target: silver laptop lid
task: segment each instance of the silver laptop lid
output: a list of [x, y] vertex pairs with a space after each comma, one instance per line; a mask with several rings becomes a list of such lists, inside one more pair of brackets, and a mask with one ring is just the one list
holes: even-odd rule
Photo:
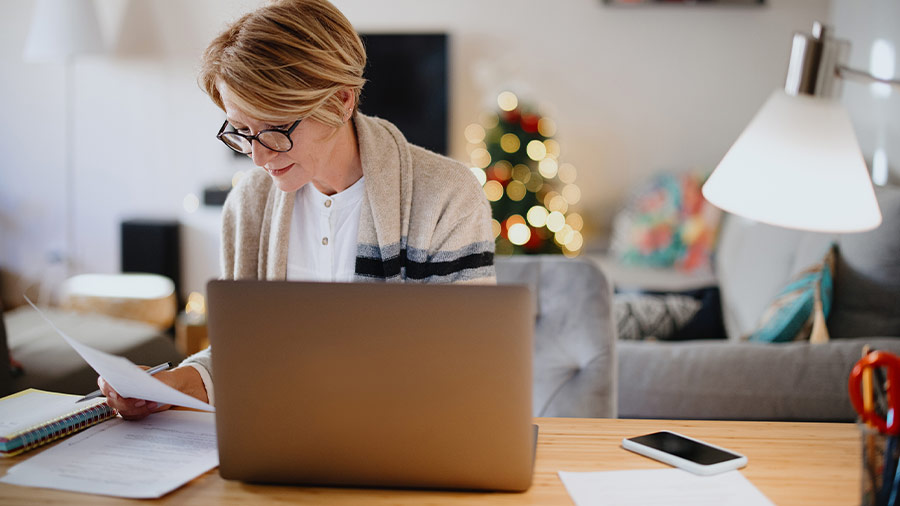
[[273, 483], [508, 490], [525, 490], [531, 484], [533, 449], [531, 410], [533, 311], [528, 288], [519, 286], [368, 284], [247, 281], [211, 281], [208, 286], [210, 339], [212, 343], [221, 475], [228, 479]]

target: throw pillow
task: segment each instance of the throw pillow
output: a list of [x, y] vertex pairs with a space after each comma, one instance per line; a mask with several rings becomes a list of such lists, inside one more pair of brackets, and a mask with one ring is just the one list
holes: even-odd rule
[[700, 309], [703, 303], [689, 296], [679, 295], [653, 295], [615, 294], [614, 299], [613, 311], [617, 323], [618, 335], [620, 339], [629, 340], [663, 340], [670, 339], [682, 327], [693, 318]]
[[673, 173], [664, 172], [653, 177], [633, 194], [624, 208], [614, 218], [611, 249], [614, 256], [626, 265], [668, 268], [691, 271], [708, 265], [718, 226], [720, 211], [705, 200], [700, 191], [706, 177], [695, 172]]
[[828, 327], [832, 338], [857, 337], [900, 336], [900, 187], [874, 187], [883, 218], [882, 224], [872, 231], [844, 234], [838, 239], [839, 249], [837, 257], [834, 287], [834, 307], [828, 321]]
[[748, 336], [749, 341], [766, 342], [785, 342], [803, 340], [814, 342], [823, 342], [828, 340], [828, 335], [825, 329], [825, 321], [831, 309], [835, 258], [836, 253], [833, 245], [822, 261], [806, 269], [794, 276], [775, 298], [765, 311], [756, 330]]

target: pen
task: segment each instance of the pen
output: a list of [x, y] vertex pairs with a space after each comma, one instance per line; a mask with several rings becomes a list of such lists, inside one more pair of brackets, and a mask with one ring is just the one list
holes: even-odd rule
[[[171, 362], [165, 362], [149, 369], [145, 371], [148, 374], [153, 375], [157, 373], [168, 369], [172, 366]], [[77, 403], [99, 397], [103, 395], [100, 389], [90, 393], [75, 402]]]

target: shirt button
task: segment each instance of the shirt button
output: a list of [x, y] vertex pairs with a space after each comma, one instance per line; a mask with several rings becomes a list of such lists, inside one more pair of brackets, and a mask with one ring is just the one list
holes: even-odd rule
[[328, 239], [327, 237], [323, 237], [322, 241], [322, 245], [328, 246]]
[[332, 204], [332, 200], [327, 200], [324, 202], [324, 206], [327, 208], [330, 208]]

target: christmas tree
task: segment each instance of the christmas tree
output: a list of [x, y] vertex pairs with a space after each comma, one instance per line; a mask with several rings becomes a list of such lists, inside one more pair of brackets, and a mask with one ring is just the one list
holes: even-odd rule
[[578, 256], [584, 243], [581, 233], [583, 218], [571, 208], [580, 201], [581, 191], [575, 183], [577, 169], [569, 163], [559, 163], [560, 146], [553, 138], [557, 128], [552, 119], [542, 116], [532, 108], [521, 105], [515, 94], [506, 90], [498, 95], [499, 111], [484, 113], [479, 123], [470, 124], [465, 131], [473, 172], [482, 184], [487, 197], [491, 202], [497, 254], [531, 254], [562, 253], [568, 256]]

